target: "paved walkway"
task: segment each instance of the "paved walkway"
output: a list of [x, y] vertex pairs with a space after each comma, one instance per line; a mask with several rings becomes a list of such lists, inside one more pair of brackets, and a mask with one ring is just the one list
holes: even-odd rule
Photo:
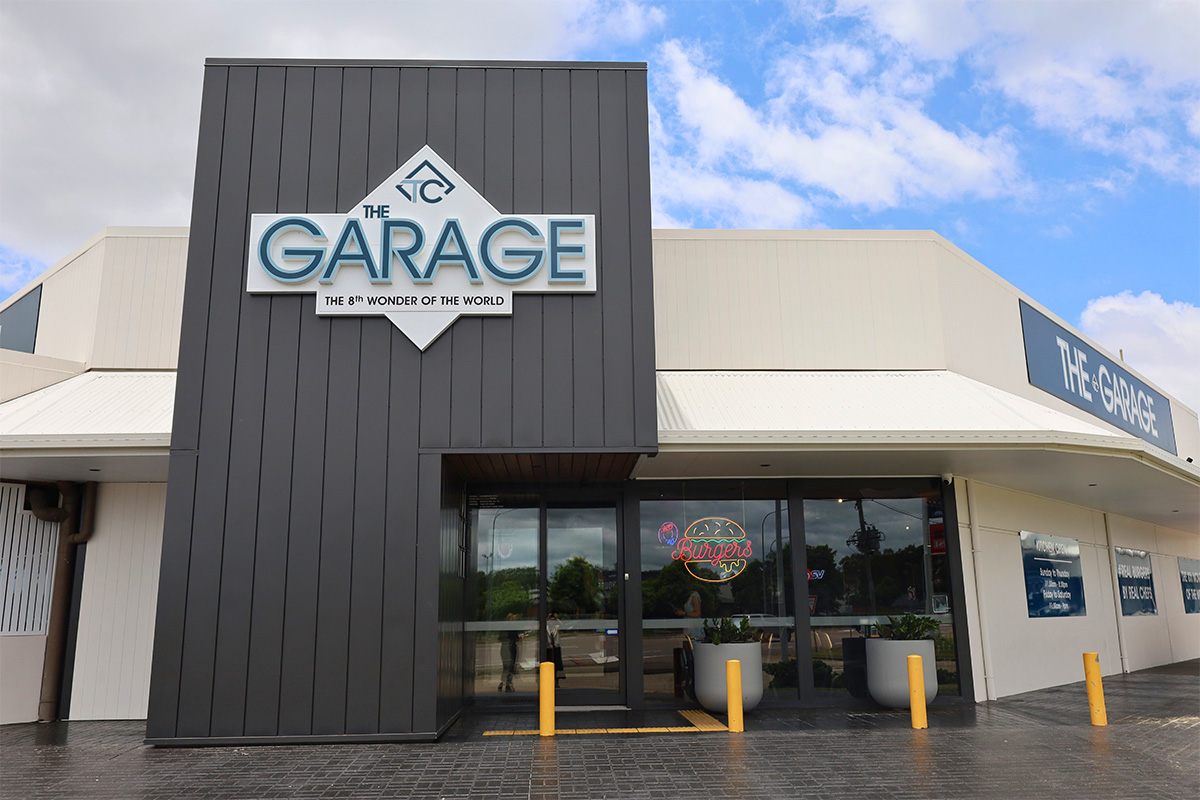
[[[759, 710], [747, 715], [745, 734], [685, 732], [561, 736], [547, 741], [534, 736], [483, 735], [485, 731], [536, 728], [535, 714], [472, 714], [438, 744], [161, 749], [143, 746], [141, 722], [82, 722], [0, 727], [0, 798], [254, 798], [704, 798], [948, 798], [1039, 798], [1187, 798], [1200, 798], [1200, 662], [1192, 662], [1104, 679], [1110, 727], [1090, 727], [1083, 683], [1016, 696], [980, 706], [940, 701], [931, 706], [929, 731], [911, 731], [906, 713], [847, 710]], [[688, 726], [677, 711], [559, 713], [559, 727], [577, 729]]]

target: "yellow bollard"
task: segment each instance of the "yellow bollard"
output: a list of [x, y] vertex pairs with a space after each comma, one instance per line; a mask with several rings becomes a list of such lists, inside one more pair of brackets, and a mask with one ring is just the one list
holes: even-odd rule
[[1092, 726], [1107, 726], [1107, 719], [1098, 654], [1094, 652], [1084, 652], [1083, 657], [1091, 722]]
[[539, 667], [539, 676], [540, 690], [539, 694], [540, 710], [540, 737], [554, 737], [555, 730], [555, 664], [551, 662], [542, 662]]
[[923, 667], [923, 658], [919, 655], [907, 655], [908, 678], [910, 693], [910, 701], [911, 723], [913, 729], [928, 729], [927, 719], [925, 685]]
[[732, 732], [744, 732], [743, 713], [743, 703], [741, 665], [740, 660], [726, 660], [728, 730]]

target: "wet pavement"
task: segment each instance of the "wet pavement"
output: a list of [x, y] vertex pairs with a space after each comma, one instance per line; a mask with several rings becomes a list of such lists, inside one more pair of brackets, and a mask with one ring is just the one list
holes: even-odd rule
[[[558, 712], [559, 729], [607, 732], [566, 734], [550, 739], [510, 733], [537, 728], [535, 712], [482, 711], [466, 715], [438, 744], [153, 748], [142, 745], [143, 722], [81, 722], [0, 726], [0, 797], [5, 798], [543, 798], [954, 798], [1200, 798], [1200, 660], [1180, 664], [1104, 679], [1109, 727], [1091, 727], [1083, 682], [976, 705], [941, 698], [929, 708], [929, 730], [912, 731], [907, 713], [867, 709], [758, 709], [746, 715], [746, 733], [700, 732], [676, 710]], [[672, 728], [669, 732], [607, 733], [640, 728]]]

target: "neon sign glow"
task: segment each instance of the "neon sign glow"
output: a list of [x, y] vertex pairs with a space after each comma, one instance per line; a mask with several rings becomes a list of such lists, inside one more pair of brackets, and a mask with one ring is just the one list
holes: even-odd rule
[[725, 582], [735, 577], [744, 570], [752, 554], [752, 545], [741, 526], [727, 518], [704, 518], [691, 523], [671, 554], [671, 559], [683, 561], [689, 573], [700, 580], [708, 582]]

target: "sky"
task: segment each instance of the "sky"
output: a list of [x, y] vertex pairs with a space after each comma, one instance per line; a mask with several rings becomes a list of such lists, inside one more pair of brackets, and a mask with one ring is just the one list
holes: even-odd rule
[[655, 227], [741, 228], [932, 229], [945, 237], [1194, 408], [1200, 404], [1200, 2], [1136, 0], [772, 0], [728, 2], [648, 0], [368, 2], [0, 0], [0, 298], [5, 298], [107, 225], [188, 225], [203, 63], [205, 57], [645, 60], [649, 67], [653, 209]]

